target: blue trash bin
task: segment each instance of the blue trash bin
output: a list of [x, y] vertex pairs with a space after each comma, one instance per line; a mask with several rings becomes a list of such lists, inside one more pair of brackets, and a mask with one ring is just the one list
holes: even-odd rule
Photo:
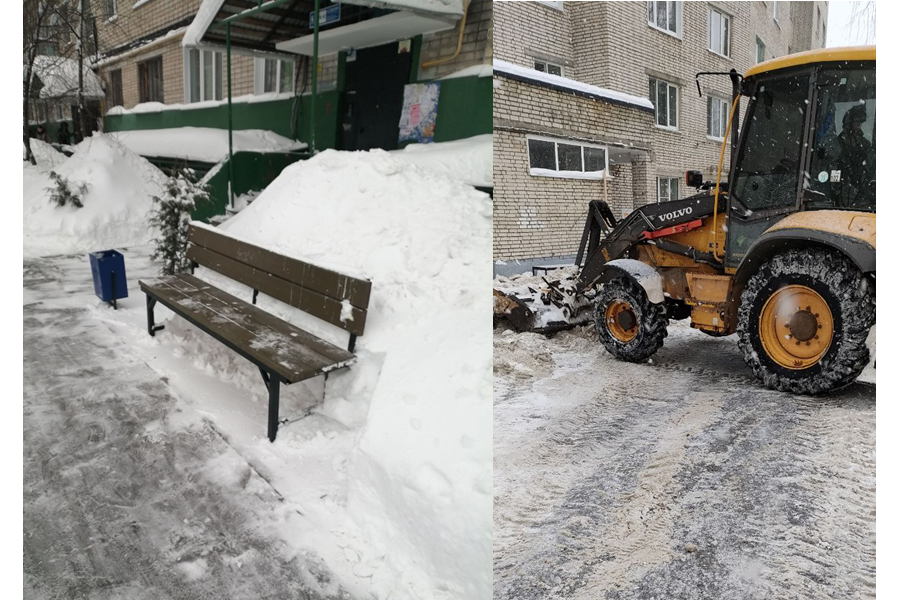
[[127, 283], [123, 255], [115, 250], [106, 250], [89, 253], [95, 293], [102, 301], [110, 303], [117, 309], [116, 300], [128, 297]]

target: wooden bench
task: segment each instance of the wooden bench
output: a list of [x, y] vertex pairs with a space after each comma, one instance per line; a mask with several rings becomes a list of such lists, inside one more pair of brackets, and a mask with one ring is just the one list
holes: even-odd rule
[[[371, 288], [371, 281], [358, 279], [239, 241], [203, 226], [190, 224], [188, 234], [189, 242], [187, 254], [194, 266], [204, 266], [253, 289], [252, 304], [186, 273], [140, 282], [141, 290], [147, 295], [147, 328], [151, 336], [164, 327], [155, 325], [154, 306], [159, 302], [256, 365], [259, 369], [269, 394], [268, 438], [274, 442], [279, 424], [279, 384], [287, 385], [322, 375], [352, 365], [355, 361], [354, 348], [356, 337], [363, 334]], [[257, 297], [260, 292], [349, 332], [348, 347], [344, 349], [319, 338], [255, 306]]]

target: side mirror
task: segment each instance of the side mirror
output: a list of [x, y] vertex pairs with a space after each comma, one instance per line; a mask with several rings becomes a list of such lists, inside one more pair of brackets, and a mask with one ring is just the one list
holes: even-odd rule
[[700, 188], [703, 184], [703, 174], [699, 171], [692, 170], [685, 173], [685, 182], [687, 187]]

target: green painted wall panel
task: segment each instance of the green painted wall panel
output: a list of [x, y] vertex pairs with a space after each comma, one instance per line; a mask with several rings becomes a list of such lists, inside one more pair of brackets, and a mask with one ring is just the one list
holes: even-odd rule
[[450, 141], [492, 132], [493, 123], [492, 114], [492, 104], [493, 90], [491, 77], [466, 77], [443, 80], [441, 84], [438, 113], [435, 129], [434, 142]]

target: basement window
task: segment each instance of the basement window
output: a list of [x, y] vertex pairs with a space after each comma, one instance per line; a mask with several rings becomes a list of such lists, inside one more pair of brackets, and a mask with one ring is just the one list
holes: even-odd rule
[[533, 176], [578, 179], [603, 179], [608, 167], [608, 152], [605, 146], [567, 140], [561, 140], [532, 136], [527, 137], [529, 164], [529, 173]]
[[534, 60], [534, 68], [536, 71], [549, 73], [550, 74], [559, 76], [563, 76], [563, 69], [562, 65], [551, 63], [546, 61], [538, 60]]

